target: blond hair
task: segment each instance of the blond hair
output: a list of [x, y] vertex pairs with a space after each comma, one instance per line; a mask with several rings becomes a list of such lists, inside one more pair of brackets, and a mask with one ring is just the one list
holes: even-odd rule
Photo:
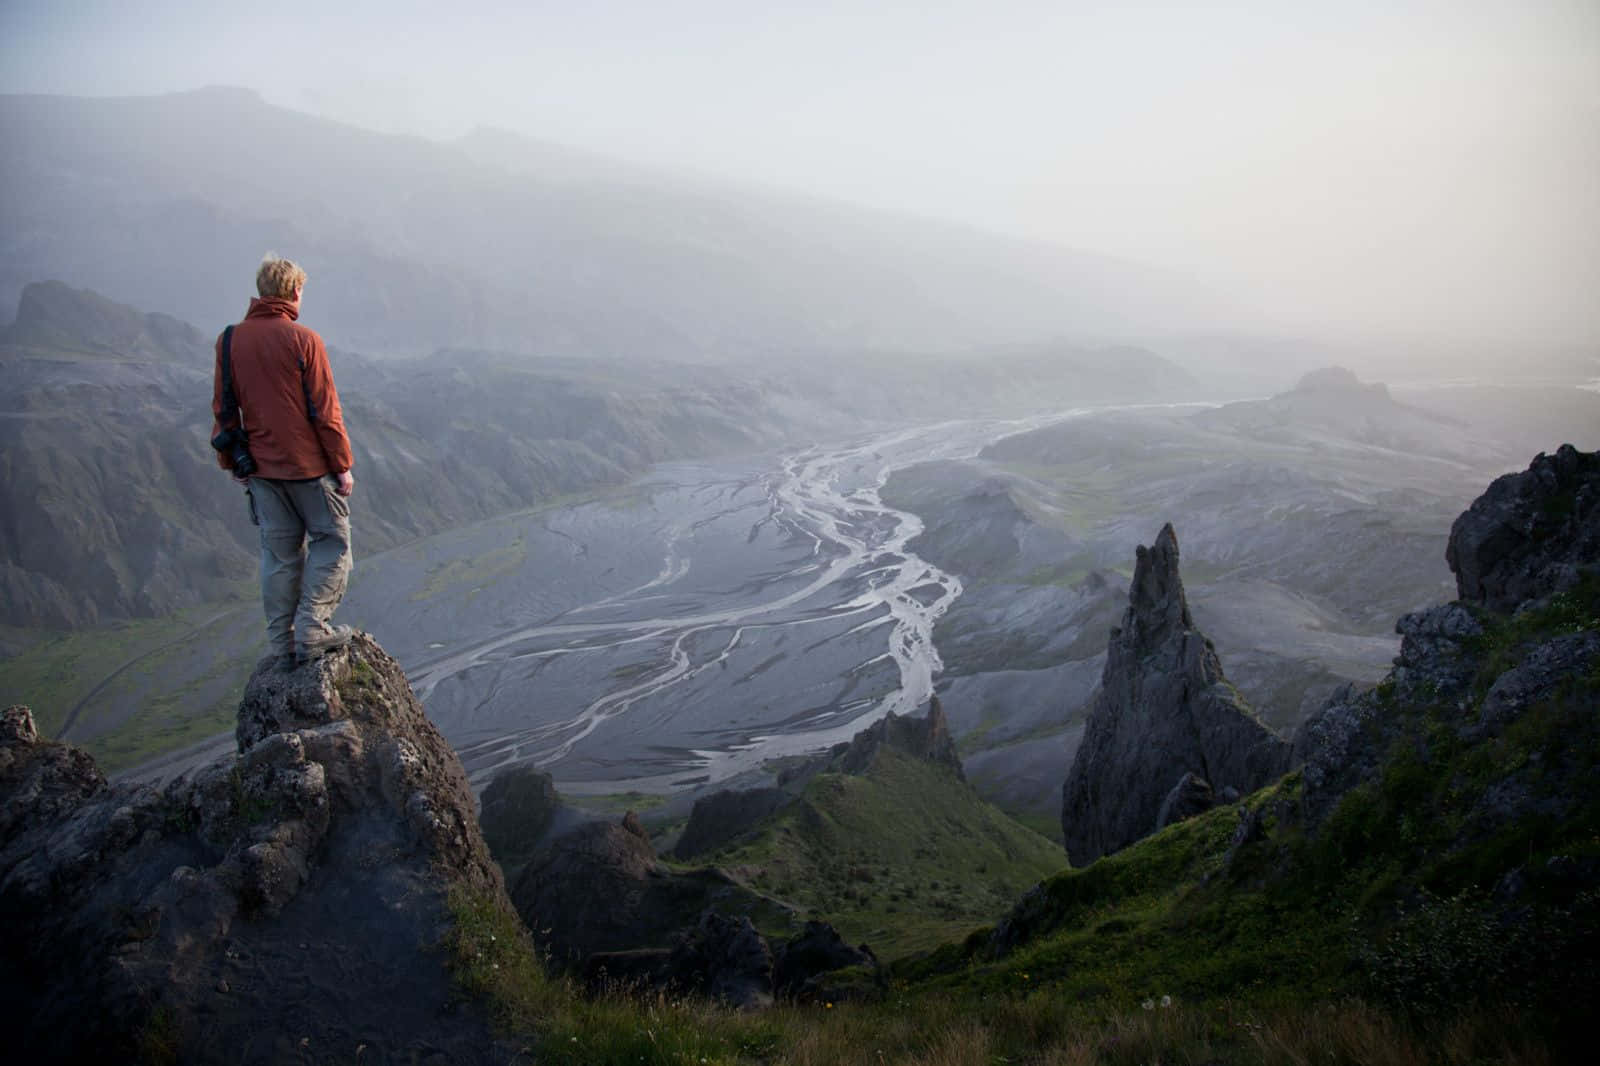
[[296, 290], [302, 287], [307, 277], [306, 272], [292, 261], [268, 252], [263, 258], [256, 276], [257, 291], [261, 298], [275, 298], [290, 299], [294, 297]]

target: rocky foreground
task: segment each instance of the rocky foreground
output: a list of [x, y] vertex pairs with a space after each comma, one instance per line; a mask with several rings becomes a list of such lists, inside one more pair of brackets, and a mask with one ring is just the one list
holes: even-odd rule
[[9, 1030], [35, 1055], [56, 1060], [162, 1058], [183, 1062], [412, 1061], [417, 1050], [473, 1062], [496, 1043], [474, 1004], [461, 1002], [445, 963], [455, 894], [510, 911], [502, 877], [480, 834], [474, 800], [458, 758], [423, 713], [398, 664], [363, 634], [346, 649], [290, 672], [265, 659], [251, 679], [238, 715], [238, 755], [163, 788], [108, 783], [85, 752], [39, 738], [27, 708], [8, 708], [0, 735], [0, 908], [8, 934], [0, 951], [0, 997]]

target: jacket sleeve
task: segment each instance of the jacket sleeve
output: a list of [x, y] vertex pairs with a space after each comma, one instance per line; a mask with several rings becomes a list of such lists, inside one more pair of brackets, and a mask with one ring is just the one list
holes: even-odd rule
[[303, 371], [303, 382], [308, 416], [314, 429], [331, 472], [336, 474], [350, 470], [353, 464], [352, 452], [342, 417], [342, 411], [324, 344], [318, 334], [310, 333], [311, 347]]
[[[221, 422], [222, 411], [224, 407], [221, 362], [221, 337], [220, 334], [215, 344], [214, 384], [212, 409], [214, 418], [210, 439], [214, 439], [224, 428]], [[232, 473], [232, 468], [229, 460], [226, 455], [213, 449], [213, 453], [220, 469]]]

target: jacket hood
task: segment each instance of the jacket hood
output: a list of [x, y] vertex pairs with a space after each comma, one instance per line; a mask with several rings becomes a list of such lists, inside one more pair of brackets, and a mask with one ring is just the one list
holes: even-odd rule
[[245, 319], [269, 317], [286, 317], [293, 321], [298, 319], [298, 309], [294, 300], [276, 298], [252, 298]]

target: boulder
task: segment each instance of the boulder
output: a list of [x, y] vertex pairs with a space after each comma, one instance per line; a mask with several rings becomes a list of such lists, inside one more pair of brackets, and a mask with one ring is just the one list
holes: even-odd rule
[[877, 959], [867, 944], [855, 947], [848, 945], [830, 923], [810, 919], [802, 932], [782, 945], [774, 956], [774, 990], [778, 995], [805, 1001], [839, 997], [827, 995], [828, 989], [822, 979], [826, 974], [850, 967], [863, 966], [878, 967]]
[[1162, 801], [1156, 818], [1154, 832], [1167, 826], [1205, 812], [1218, 804], [1219, 799], [1208, 782], [1191, 771], [1186, 771]]
[[1100, 686], [1095, 694], [1082, 740], [1063, 789], [1062, 825], [1069, 859], [1080, 866], [1152, 833], [1176, 781], [1192, 773], [1214, 789], [1233, 788], [1247, 795], [1288, 769], [1288, 746], [1257, 718], [1227, 679], [1214, 649], [1192, 621], [1179, 572], [1179, 548], [1172, 526], [1165, 525], [1151, 548], [1138, 547], [1129, 603], [1119, 628], [1112, 630]]
[[726, 916], [708, 910], [693, 930], [680, 938], [672, 953], [672, 971], [694, 978], [692, 987], [714, 1000], [745, 1010], [769, 1007], [773, 1002], [773, 956], [766, 941], [746, 916]]

